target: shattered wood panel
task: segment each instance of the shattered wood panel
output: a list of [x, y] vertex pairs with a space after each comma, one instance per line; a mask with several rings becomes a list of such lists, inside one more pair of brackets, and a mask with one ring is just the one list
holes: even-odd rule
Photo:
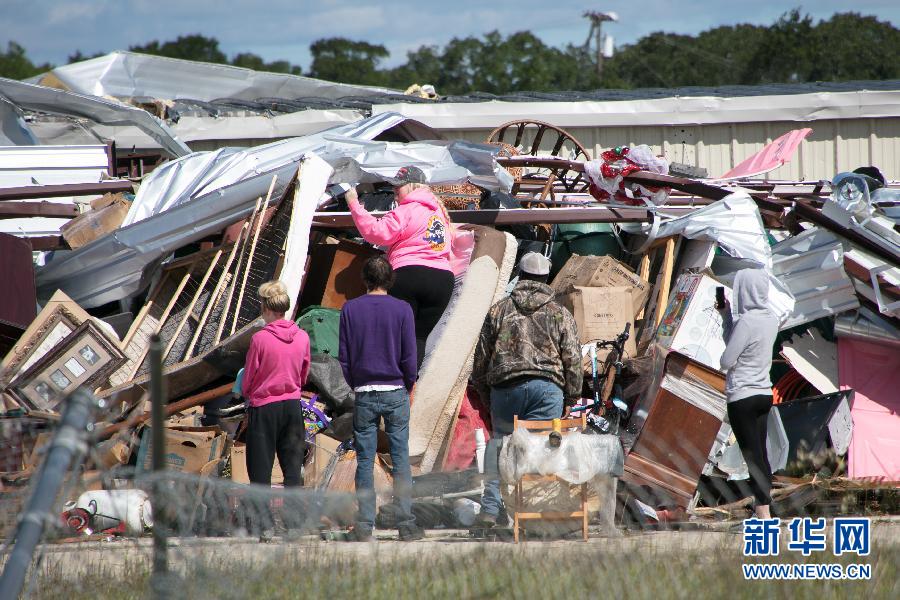
[[[168, 400], [172, 400], [184, 397], [208, 385], [221, 377], [235, 377], [239, 369], [243, 364], [252, 336], [263, 327], [262, 319], [249, 324], [205, 353], [186, 361], [164, 368], [163, 373], [166, 380]], [[115, 397], [126, 405], [135, 403], [149, 390], [150, 382], [149, 374], [144, 374], [114, 388], [104, 390], [97, 395], [102, 398]]]
[[110, 386], [118, 386], [131, 379], [138, 367], [143, 362], [149, 348], [150, 337], [157, 331], [161, 321], [166, 318], [171, 303], [179, 289], [179, 285], [187, 274], [189, 267], [185, 266], [179, 266], [165, 270], [154, 290], [150, 295], [144, 309], [132, 325], [123, 345], [126, 361], [110, 378]]
[[[179, 327], [180, 323], [187, 317], [188, 310], [198, 292], [200, 283], [204, 278], [215, 255], [205, 251], [186, 258], [184, 265], [186, 280], [178, 278], [179, 286], [178, 293], [171, 308], [159, 326], [159, 336], [164, 348], [168, 348]], [[139, 377], [149, 372], [149, 358], [146, 354], [142, 357], [140, 365], [132, 377]], [[164, 364], [167, 366], [178, 362], [167, 357]], [[181, 333], [190, 327], [184, 326]], [[179, 334], [177, 342], [184, 336]]]
[[[241, 305], [238, 310], [237, 330], [260, 316], [261, 307], [257, 293], [261, 284], [279, 277], [294, 203], [286, 199], [293, 197], [293, 185], [286, 192], [273, 217], [260, 234], [253, 252], [252, 262], [243, 274], [241, 284], [245, 291]], [[251, 248], [247, 248], [247, 253], [249, 257]]]

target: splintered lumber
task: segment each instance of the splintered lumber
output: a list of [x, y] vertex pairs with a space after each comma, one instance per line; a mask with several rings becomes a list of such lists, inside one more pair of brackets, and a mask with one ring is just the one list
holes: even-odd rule
[[[215, 399], [223, 396], [231, 392], [233, 385], [231, 382], [183, 399], [165, 406], [164, 411], [164, 417], [168, 417], [188, 409], [205, 404]], [[111, 425], [101, 432], [98, 437], [102, 440], [110, 437], [123, 430], [132, 428], [144, 423], [151, 418], [150, 412], [146, 412], [133, 420], [130, 419], [122, 422]]]
[[179, 323], [166, 348], [163, 354], [163, 361], [169, 355], [184, 327], [192, 315], [195, 306], [203, 292], [205, 287], [223, 252], [221, 246], [215, 254], [202, 278], [192, 299], [186, 310], [183, 318]]
[[240, 241], [248, 227], [248, 222], [245, 221], [238, 236], [238, 238], [232, 246], [225, 264], [211, 296], [200, 318], [195, 332], [185, 353], [185, 358], [190, 358], [197, 342], [198, 341], [213, 308], [217, 305], [228, 278], [230, 269], [235, 256]]

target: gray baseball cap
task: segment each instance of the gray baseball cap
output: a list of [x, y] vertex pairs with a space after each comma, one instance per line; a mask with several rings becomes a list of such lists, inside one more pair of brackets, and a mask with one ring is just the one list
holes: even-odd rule
[[427, 183], [426, 175], [420, 168], [413, 165], [400, 168], [394, 177], [389, 179], [390, 183], [397, 187], [411, 183], [419, 183], [423, 184]]
[[536, 252], [528, 252], [519, 260], [519, 271], [527, 274], [540, 276], [549, 275], [550, 269], [552, 264], [550, 260], [541, 254]]

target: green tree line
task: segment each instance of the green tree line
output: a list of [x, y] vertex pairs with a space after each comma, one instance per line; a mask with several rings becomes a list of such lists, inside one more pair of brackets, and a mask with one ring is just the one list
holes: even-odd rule
[[[259, 70], [302, 75], [345, 83], [382, 86], [404, 89], [413, 83], [432, 84], [442, 96], [480, 92], [503, 94], [524, 91], [550, 91], [656, 87], [709, 86], [795, 82], [900, 79], [900, 31], [889, 22], [852, 12], [836, 14], [818, 22], [796, 9], [786, 13], [770, 26], [742, 25], [714, 27], [695, 36], [656, 32], [619, 48], [613, 58], [604, 60], [602, 78], [597, 74], [595, 50], [571, 44], [561, 48], [549, 46], [528, 30], [504, 36], [495, 30], [480, 37], [454, 38], [444, 46], [427, 45], [409, 52], [405, 63], [391, 69], [383, 65], [390, 55], [384, 45], [338, 37], [317, 40], [309, 46], [312, 59], [308, 72], [286, 60], [268, 62], [253, 53], [239, 53], [230, 58], [219, 48], [219, 40], [198, 34], [179, 36], [176, 40], [131, 46], [131, 51], [177, 58], [227, 64]], [[23, 47], [10, 41], [5, 52], [0, 52], [0, 76], [23, 79], [50, 69], [52, 65], [31, 63]], [[77, 51], [68, 58], [70, 63], [90, 58]]]

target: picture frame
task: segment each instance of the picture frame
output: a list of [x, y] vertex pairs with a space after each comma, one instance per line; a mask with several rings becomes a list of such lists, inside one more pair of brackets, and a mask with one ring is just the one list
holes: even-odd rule
[[62, 291], [57, 291], [47, 303], [34, 320], [24, 332], [0, 364], [0, 390], [14, 385], [21, 374], [58, 346], [67, 337], [91, 317]]
[[57, 411], [61, 402], [78, 387], [85, 387], [92, 391], [105, 383], [109, 376], [125, 362], [126, 358], [120, 347], [92, 320], [86, 320], [18, 376], [10, 389], [22, 406], [32, 411]]

